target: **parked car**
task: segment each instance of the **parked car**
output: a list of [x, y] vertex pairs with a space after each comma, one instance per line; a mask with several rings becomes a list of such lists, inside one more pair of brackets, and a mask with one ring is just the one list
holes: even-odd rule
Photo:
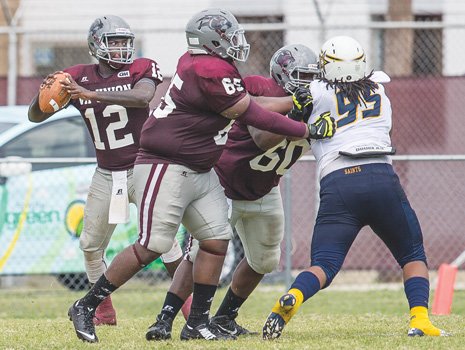
[[[96, 164], [94, 147], [83, 120], [78, 111], [73, 106], [61, 111], [42, 123], [31, 123], [27, 117], [27, 106], [0, 107], [0, 275], [52, 274], [57, 276], [58, 280], [71, 289], [82, 289], [87, 287], [83, 257], [78, 241], [82, 228], [84, 207], [87, 193]], [[130, 223], [118, 225], [106, 251], [106, 261], [111, 261], [116, 254], [138, 238], [136, 206], [131, 205]], [[235, 267], [244, 254], [237, 238], [230, 246], [221, 278], [222, 283], [228, 283]], [[166, 277], [162, 263], [158, 260], [145, 269], [145, 276]], [[178, 233], [177, 238], [183, 247], [187, 234], [182, 226]]]

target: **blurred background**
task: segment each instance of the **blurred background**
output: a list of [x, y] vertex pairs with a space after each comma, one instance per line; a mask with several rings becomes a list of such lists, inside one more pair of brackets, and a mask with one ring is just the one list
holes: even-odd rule
[[[293, 43], [303, 43], [317, 52], [324, 40], [336, 35], [351, 35], [359, 41], [367, 53], [369, 69], [385, 71], [393, 80], [385, 86], [393, 106], [393, 144], [398, 150], [393, 162], [422, 226], [429, 265], [433, 276], [441, 263], [453, 261], [465, 248], [465, 124], [463, 101], [465, 94], [465, 6], [462, 0], [272, 0], [251, 2], [244, 0], [158, 0], [118, 1], [0, 0], [0, 287], [13, 286], [35, 276], [51, 276], [69, 289], [86, 288], [83, 260], [78, 245], [84, 202], [95, 164], [92, 145], [80, 117], [71, 110], [47, 124], [33, 125], [27, 121], [27, 105], [35, 95], [43, 78], [51, 72], [75, 65], [95, 62], [88, 53], [86, 37], [89, 26], [96, 17], [107, 14], [120, 15], [130, 24], [135, 35], [138, 56], [150, 57], [158, 62], [165, 79], [151, 105], [156, 105], [166, 89], [179, 57], [186, 50], [184, 26], [195, 12], [208, 7], [223, 7], [232, 11], [245, 28], [251, 51], [248, 61], [239, 65], [240, 73], [268, 75], [271, 55], [282, 46]], [[309, 153], [286, 174], [281, 182], [286, 216], [286, 231], [279, 270], [263, 282], [288, 284], [296, 270], [308, 267], [312, 229], [318, 206], [318, 187], [313, 156]], [[342, 286], [383, 285], [402, 281], [399, 268], [382, 243], [369, 228], [363, 228], [345, 262], [342, 272], [333, 284]], [[108, 260], [137, 237], [137, 224], [133, 207], [131, 224], [119, 226], [107, 253]], [[234, 266], [243, 255], [237, 238], [231, 246], [223, 274], [223, 283], [227, 283]], [[156, 263], [137, 276], [150, 284], [167, 278], [161, 264]], [[459, 273], [457, 288], [465, 286], [465, 276]], [[181, 229], [177, 238], [183, 243], [186, 235]]]

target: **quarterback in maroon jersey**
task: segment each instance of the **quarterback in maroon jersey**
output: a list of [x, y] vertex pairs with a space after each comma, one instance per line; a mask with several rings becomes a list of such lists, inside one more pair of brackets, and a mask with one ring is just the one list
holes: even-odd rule
[[[93, 177], [84, 211], [84, 225], [80, 241], [80, 246], [84, 253], [86, 271], [90, 282], [95, 283], [105, 270], [104, 253], [117, 223], [126, 221], [128, 202], [135, 203], [135, 193], [133, 181], [133, 168], [139, 146], [140, 133], [149, 113], [149, 102], [153, 97], [157, 85], [163, 81], [156, 61], [146, 58], [133, 59], [135, 54], [133, 45], [134, 35], [129, 26], [122, 18], [110, 15], [97, 18], [90, 27], [88, 38], [90, 53], [99, 60], [98, 64], [77, 65], [63, 70], [69, 74], [69, 81], [61, 82], [71, 94], [70, 104], [76, 107], [84, 119], [95, 146], [98, 166]], [[116, 315], [109, 296], [97, 309], [94, 320], [95, 324], [116, 324]], [[170, 252], [163, 257], [169, 271], [173, 275], [182, 255], [179, 245], [175, 244]], [[39, 110], [37, 95], [31, 103], [29, 111], [29, 120], [36, 122], [42, 121], [54, 114], [43, 113]], [[111, 203], [112, 192], [120, 187], [126, 198], [122, 203], [115, 202]], [[113, 215], [122, 210], [122, 215]]]
[[139, 217], [139, 240], [117, 255], [105, 273], [85, 296], [70, 308], [77, 334], [87, 333], [87, 339], [96, 338], [95, 327], [85, 321], [101, 301], [126, 282], [142, 268], [170, 249], [181, 221], [199, 242], [199, 249], [193, 269], [194, 282], [192, 303], [190, 315], [181, 333], [181, 340], [197, 339], [214, 340], [235, 338], [235, 336], [221, 334], [212, 329], [208, 321], [210, 307], [215, 293], [232, 230], [228, 222], [226, 197], [213, 167], [221, 155], [234, 119], [259, 128], [299, 139], [310, 137], [322, 138], [330, 135], [319, 131], [332, 129], [334, 121], [329, 118], [320, 120], [327, 128], [319, 128], [291, 120], [278, 113], [267, 111], [252, 100], [243, 85], [241, 76], [234, 64], [234, 60], [245, 61], [248, 56], [249, 48], [242, 28], [230, 11], [219, 9], [207, 9], [196, 14], [187, 22], [186, 31], [188, 51], [179, 59], [176, 72], [163, 100], [143, 126], [140, 142], [140, 151], [134, 167], [135, 187]]
[[[284, 230], [284, 214], [280, 192], [277, 186], [282, 175], [291, 166], [310, 148], [309, 139], [289, 141], [282, 136], [259, 130], [236, 120], [230, 131], [225, 149], [215, 166], [215, 170], [228, 198], [232, 199], [230, 221], [231, 226], [236, 228], [244, 247], [245, 257], [236, 268], [231, 285], [216, 315], [210, 319], [210, 324], [219, 333], [239, 336], [252, 333], [235, 322], [239, 309], [267, 272], [271, 272], [278, 266], [280, 255], [280, 246]], [[319, 72], [316, 54], [305, 45], [287, 45], [277, 51], [270, 60], [270, 71], [272, 78], [253, 76], [244, 78], [245, 86], [250, 95], [257, 96], [280, 97], [288, 96], [297, 86], [309, 84]], [[190, 295], [192, 288], [183, 289], [186, 280], [192, 281], [192, 267], [198, 248], [198, 242], [194, 239], [191, 247], [177, 271], [157, 320], [149, 329], [146, 335], [147, 339], [164, 340], [170, 337], [173, 320], [182, 305], [174, 296], [183, 301]]]

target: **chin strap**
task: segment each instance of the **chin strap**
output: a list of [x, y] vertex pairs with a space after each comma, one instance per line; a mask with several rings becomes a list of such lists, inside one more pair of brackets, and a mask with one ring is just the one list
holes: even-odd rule
[[121, 69], [124, 65], [123, 63], [117, 63], [118, 66], [114, 66], [115, 63], [111, 62], [110, 60], [106, 60], [106, 62], [108, 65], [109, 66], [113, 69], [117, 70]]

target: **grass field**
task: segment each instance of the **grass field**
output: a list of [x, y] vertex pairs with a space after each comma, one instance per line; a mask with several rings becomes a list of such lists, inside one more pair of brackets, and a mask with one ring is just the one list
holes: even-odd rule
[[[71, 322], [66, 317], [67, 309], [74, 300], [82, 296], [83, 292], [69, 292], [61, 288], [0, 290], [0, 349], [187, 349], [283, 349], [465, 349], [465, 291], [459, 291], [455, 294], [452, 316], [432, 316], [434, 323], [446, 330], [452, 332], [453, 336], [445, 338], [408, 338], [406, 334], [408, 327], [407, 303], [402, 290], [393, 290], [355, 292], [325, 290], [306, 303], [286, 328], [281, 338], [274, 341], [263, 341], [260, 336], [243, 338], [236, 341], [218, 342], [192, 341], [183, 343], [179, 339], [179, 334], [184, 322], [182, 316], [175, 321], [172, 341], [154, 343], [145, 341], [145, 330], [153, 321], [164, 299], [165, 288], [129, 285], [116, 292], [112, 297], [118, 313], [118, 327], [103, 326], [96, 329], [100, 340], [99, 344], [86, 344], [77, 339]], [[238, 319], [239, 323], [253, 330], [261, 332], [262, 325], [273, 303], [285, 287], [264, 285], [257, 290], [244, 305]], [[220, 288], [213, 306], [215, 311], [226, 290]]]

